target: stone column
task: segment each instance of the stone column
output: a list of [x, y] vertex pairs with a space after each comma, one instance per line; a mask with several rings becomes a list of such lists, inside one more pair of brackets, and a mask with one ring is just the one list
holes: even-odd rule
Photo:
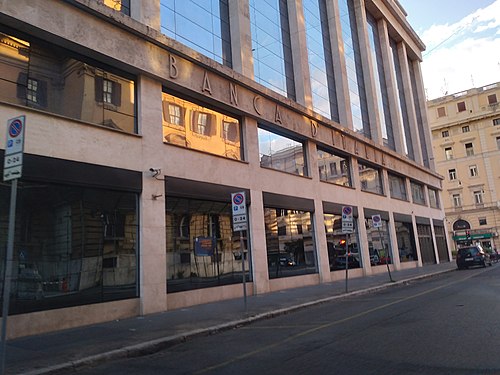
[[339, 123], [343, 126], [353, 130], [352, 115], [350, 104], [350, 98], [343, 42], [341, 25], [338, 4], [337, 0], [328, 0], [326, 3], [327, 17], [329, 21], [328, 27], [329, 33], [329, 38], [331, 45], [333, 72], [335, 79], [335, 89], [339, 115]]
[[296, 0], [294, 1], [288, 1], [288, 14], [290, 26], [291, 44], [292, 57], [294, 77], [296, 98], [296, 102], [312, 110], [312, 95], [309, 66], [308, 61], [308, 54], [306, 38], [306, 28], [302, 2], [302, 0]]
[[253, 54], [252, 51], [252, 42], [250, 20], [249, 4], [248, 0], [228, 0], [229, 13], [231, 42], [231, 46], [233, 69], [237, 72], [251, 79], [254, 79]]
[[406, 100], [406, 106], [409, 122], [409, 128], [413, 149], [414, 159], [418, 164], [423, 165], [423, 161], [418, 128], [415, 106], [415, 99], [413, 95], [406, 48], [406, 46], [402, 41], [398, 45], [398, 51], [400, 63], [405, 98]]
[[385, 81], [387, 89], [387, 93], [390, 109], [389, 107], [395, 146], [395, 151], [401, 155], [405, 155], [405, 153], [402, 127], [403, 127], [401, 110], [399, 103], [399, 96], [395, 72], [395, 66], [390, 45], [387, 23], [385, 19], [381, 19], [378, 23], [378, 28], [381, 46], [381, 52], [385, 77]]
[[141, 299], [140, 304], [140, 314], [147, 314], [164, 311], [167, 307], [166, 282], [166, 251], [165, 247], [166, 241], [165, 214], [165, 188], [164, 175], [160, 174], [155, 179], [149, 170], [151, 168], [159, 168], [163, 166], [157, 164], [158, 158], [154, 151], [158, 147], [150, 147], [156, 143], [162, 144], [162, 89], [160, 83], [145, 76], [139, 76], [138, 81], [138, 95], [140, 99], [138, 103], [138, 116], [139, 132], [142, 136], [143, 148], [142, 156], [143, 184], [143, 189], [140, 199], [140, 220], [139, 224], [140, 232], [139, 262], [140, 268], [139, 278]]
[[377, 93], [375, 84], [374, 67], [374, 63], [372, 59], [368, 33], [365, 0], [354, 0], [354, 6], [359, 44], [359, 50], [361, 58], [361, 62], [363, 73], [363, 80], [366, 97], [368, 114], [368, 118], [370, 126], [370, 138], [376, 143], [383, 146], [383, 139], [381, 130], [380, 115], [377, 100]]

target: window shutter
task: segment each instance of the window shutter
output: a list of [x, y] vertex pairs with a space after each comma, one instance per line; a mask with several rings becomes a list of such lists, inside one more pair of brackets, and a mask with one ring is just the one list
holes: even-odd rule
[[209, 130], [207, 133], [212, 136], [217, 134], [217, 122], [216, 117], [214, 114], [210, 114], [209, 116], [208, 114], [208, 122]]
[[236, 142], [238, 141], [238, 125], [235, 123], [230, 123], [228, 131], [228, 135], [227, 136], [229, 141]]
[[28, 77], [27, 73], [23, 72], [20, 72], [18, 76], [17, 83], [17, 89], [16, 96], [21, 99], [26, 100], [27, 86], [27, 81]]
[[199, 113], [198, 111], [192, 111], [191, 114], [191, 118], [190, 129], [191, 131], [195, 131]]
[[39, 85], [38, 92], [39, 105], [43, 107], [47, 107], [48, 105], [48, 93], [47, 86], [48, 86], [46, 81], [38, 81]]
[[113, 81], [112, 104], [118, 107], [122, 106], [121, 105], [121, 84]]
[[98, 102], [102, 103], [103, 101], [103, 77], [99, 76], [95, 76], [95, 100]]

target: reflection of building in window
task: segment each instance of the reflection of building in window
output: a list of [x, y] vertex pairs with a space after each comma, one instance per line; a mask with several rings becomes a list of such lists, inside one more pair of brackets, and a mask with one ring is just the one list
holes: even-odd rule
[[103, 102], [105, 103], [112, 104], [113, 90], [113, 82], [107, 79], [103, 79]]
[[239, 136], [240, 132], [240, 121], [232, 117], [209, 108], [205, 107], [163, 92], [163, 139], [165, 143], [172, 144], [238, 160], [242, 160], [242, 155], [241, 144]]
[[411, 185], [413, 202], [419, 204], [425, 204], [424, 190], [423, 185], [420, 184], [415, 182], [411, 182]]
[[379, 169], [363, 163], [359, 162], [358, 164], [360, 181], [361, 185], [361, 190], [378, 194], [383, 194], [383, 190], [381, 178], [381, 174]]
[[95, 76], [95, 100], [99, 103], [109, 104], [117, 107], [121, 107], [121, 84], [113, 80], [108, 79], [101, 76]]
[[351, 180], [349, 166], [349, 160], [341, 155], [320, 149], [318, 149], [318, 163], [320, 174], [320, 180], [330, 182], [340, 185], [345, 186], [351, 186]]
[[39, 86], [37, 80], [30, 78], [28, 78], [26, 96], [28, 101], [36, 104], [39, 100], [38, 99], [39, 92], [38, 91]]

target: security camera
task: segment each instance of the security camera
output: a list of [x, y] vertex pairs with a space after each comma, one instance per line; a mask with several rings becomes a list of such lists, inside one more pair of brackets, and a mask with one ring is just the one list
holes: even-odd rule
[[153, 178], [154, 177], [158, 176], [161, 172], [161, 169], [159, 168], [153, 168], [152, 166], [149, 170], [152, 174]]

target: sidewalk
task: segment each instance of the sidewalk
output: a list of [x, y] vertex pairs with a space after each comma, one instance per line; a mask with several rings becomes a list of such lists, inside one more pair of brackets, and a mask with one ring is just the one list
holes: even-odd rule
[[348, 279], [348, 294], [345, 293], [345, 279], [325, 284], [275, 292], [256, 296], [248, 296], [246, 312], [242, 298], [195, 306], [142, 317], [138, 317], [29, 337], [7, 341], [6, 356], [6, 374], [45, 374], [70, 373], [74, 368], [116, 359], [152, 353], [193, 337], [205, 335], [268, 318], [313, 305], [353, 295], [372, 292], [413, 280], [451, 271], [456, 269], [455, 261], [441, 264], [392, 272], [392, 278], [396, 281], [391, 283], [387, 272], [365, 277]]

